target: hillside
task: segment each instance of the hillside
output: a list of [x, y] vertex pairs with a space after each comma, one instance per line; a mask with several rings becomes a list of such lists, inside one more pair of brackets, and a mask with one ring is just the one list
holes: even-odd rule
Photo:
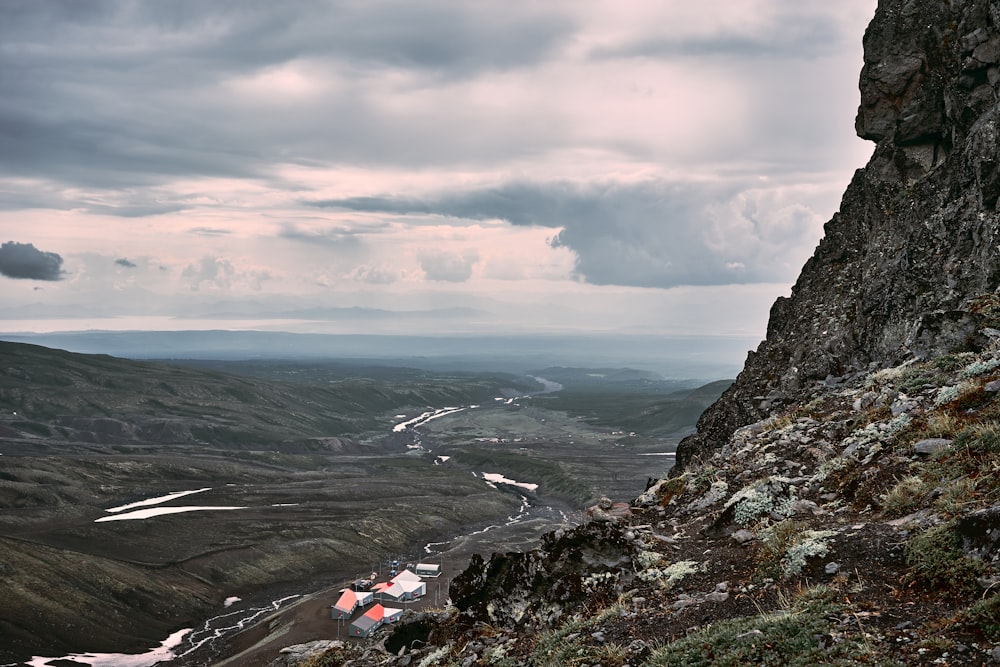
[[[428, 542], [454, 546], [456, 563], [486, 527], [507, 523], [506, 544], [529, 544], [604, 492], [640, 493], [651, 455], [660, 456], [678, 440], [626, 433], [628, 410], [615, 422], [615, 410], [663, 401], [678, 408], [682, 427], [693, 426], [692, 405], [706, 405], [722, 386], [665, 392], [675, 386], [638, 371], [602, 369], [617, 380], [586, 394], [606, 406], [596, 412], [614, 427], [590, 425], [572, 405], [550, 410], [538, 381], [500, 373], [420, 370], [346, 361], [199, 361], [156, 363], [73, 353], [19, 343], [0, 343], [0, 567], [6, 590], [0, 598], [0, 662], [15, 664], [34, 656], [81, 652], [142, 652], [177, 631], [270, 605], [273, 600], [321, 593], [405, 553], [414, 558]], [[221, 653], [234, 625], [202, 645], [200, 634], [185, 639], [197, 665]], [[453, 414], [398, 432], [394, 425], [448, 405], [465, 406]], [[489, 483], [485, 473], [508, 475], [538, 485], [528, 500], [520, 489]], [[247, 600], [230, 609], [223, 604], [232, 596]], [[619, 385], [642, 381], [642, 391]], [[494, 531], [482, 543], [497, 545]], [[145, 508], [118, 515], [118, 508]]]
[[450, 377], [412, 371], [406, 376], [399, 372], [392, 380], [354, 375], [343, 369], [329, 369], [319, 376], [320, 363], [309, 365], [311, 381], [277, 381], [168, 364], [124, 360], [104, 355], [85, 355], [20, 343], [0, 342], [0, 436], [10, 440], [19, 435], [29, 443], [42, 437], [49, 441], [115, 444], [184, 443], [250, 449], [282, 443], [285, 451], [323, 447], [323, 443], [295, 442], [320, 438], [354, 438], [390, 430], [392, 414], [406, 408], [485, 401], [510, 388], [526, 389], [527, 385], [512, 376], [473, 374]]
[[412, 618], [371, 645], [341, 645], [312, 658], [308, 665], [835, 665], [984, 665], [1000, 663], [1000, 279], [1000, 5], [992, 1], [881, 0], [866, 34], [857, 133], [877, 144], [869, 164], [857, 172], [813, 257], [807, 262], [789, 298], [778, 299], [771, 311], [767, 339], [751, 354], [737, 380], [700, 418], [697, 431], [682, 442], [674, 470], [627, 504], [600, 503], [587, 524], [549, 534], [535, 552], [477, 558], [451, 588], [452, 605], [436, 614]]

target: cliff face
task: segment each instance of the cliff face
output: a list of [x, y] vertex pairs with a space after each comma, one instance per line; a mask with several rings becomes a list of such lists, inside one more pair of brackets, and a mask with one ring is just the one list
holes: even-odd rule
[[873, 367], [889, 367], [904, 359], [980, 347], [984, 343], [974, 332], [1000, 281], [1000, 216], [997, 205], [1000, 186], [998, 135], [1000, 76], [1000, 4], [987, 0], [882, 0], [864, 38], [865, 63], [860, 76], [861, 102], [856, 122], [858, 135], [877, 144], [868, 166], [857, 172], [844, 195], [840, 210], [825, 226], [825, 235], [787, 298], [779, 298], [772, 307], [766, 339], [748, 358], [743, 371], [728, 392], [700, 418], [698, 432], [680, 443], [675, 473], [681, 471], [693, 458], [720, 447], [737, 428], [764, 419], [776, 409], [797, 402], [814, 382], [841, 378]]

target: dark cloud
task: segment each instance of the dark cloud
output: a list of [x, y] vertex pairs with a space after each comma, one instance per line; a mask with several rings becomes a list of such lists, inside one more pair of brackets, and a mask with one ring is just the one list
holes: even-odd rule
[[63, 258], [54, 252], [39, 251], [32, 243], [20, 243], [11, 241], [0, 244], [0, 274], [10, 278], [55, 281], [61, 280], [64, 275], [62, 269]]
[[357, 211], [402, 214], [435, 214], [475, 220], [501, 219], [516, 225], [560, 227], [565, 220], [587, 215], [589, 209], [602, 200], [601, 189], [606, 190], [615, 186], [606, 186], [596, 190], [565, 183], [542, 185], [514, 182], [495, 188], [433, 196], [425, 199], [384, 196], [372, 196], [304, 202], [320, 208], [335, 208]]
[[[554, 247], [568, 248], [576, 254], [578, 275], [590, 283], [654, 287], [788, 281], [800, 267], [800, 249], [812, 246], [817, 231], [813, 212], [802, 206], [788, 206], [751, 191], [744, 184], [714, 185], [650, 182], [633, 184], [513, 183], [494, 188], [444, 194], [420, 199], [388, 197], [364, 197], [312, 202], [316, 206], [395, 214], [438, 215], [475, 220], [503, 220], [515, 225], [543, 226], [558, 229], [551, 242]], [[467, 279], [472, 267], [445, 253], [420, 258], [430, 278], [432, 274]]]
[[218, 228], [196, 227], [189, 230], [190, 233], [202, 236], [224, 236], [232, 234], [232, 230]]
[[121, 266], [125, 268], [136, 268], [137, 265], [125, 258], [120, 258], [115, 260], [115, 264]]
[[[468, 78], [485, 71], [527, 66], [541, 61], [570, 35], [574, 25], [559, 13], [539, 8], [508, 11], [506, 7], [452, 2], [329, 2], [322, 0], [294, 0], [288, 3], [171, 1], [166, 3], [106, 1], [29, 2], [0, 2], [0, 43], [4, 44], [3, 74], [0, 78], [0, 175], [28, 176], [94, 187], [123, 188], [163, 183], [179, 176], [261, 177], [293, 150], [314, 156], [380, 154], [389, 148], [380, 146], [364, 90], [313, 106], [271, 114], [237, 106], [225, 94], [224, 82], [301, 59], [363, 79], [366, 72], [405, 69], [426, 77], [448, 80]], [[116, 215], [149, 215], [141, 208], [106, 211]], [[317, 142], [318, 130], [332, 135]]]

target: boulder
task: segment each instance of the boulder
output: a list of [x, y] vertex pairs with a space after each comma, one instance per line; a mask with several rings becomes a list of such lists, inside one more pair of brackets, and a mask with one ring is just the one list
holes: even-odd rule
[[951, 445], [953, 441], [949, 439], [937, 438], [931, 438], [918, 441], [913, 446], [913, 450], [915, 454], [924, 455], [933, 455]]

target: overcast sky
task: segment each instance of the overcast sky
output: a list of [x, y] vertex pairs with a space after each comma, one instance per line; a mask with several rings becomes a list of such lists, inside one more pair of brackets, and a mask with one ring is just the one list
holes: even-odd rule
[[[730, 0], [400, 1], [2, 0], [0, 9], [0, 256], [0, 331], [103, 328], [232, 326], [311, 331], [445, 332], [608, 331], [763, 336], [769, 304], [787, 291], [813, 249], [851, 176], [873, 150], [853, 134], [862, 35], [876, 0]], [[408, 311], [401, 320], [381, 311]]]

